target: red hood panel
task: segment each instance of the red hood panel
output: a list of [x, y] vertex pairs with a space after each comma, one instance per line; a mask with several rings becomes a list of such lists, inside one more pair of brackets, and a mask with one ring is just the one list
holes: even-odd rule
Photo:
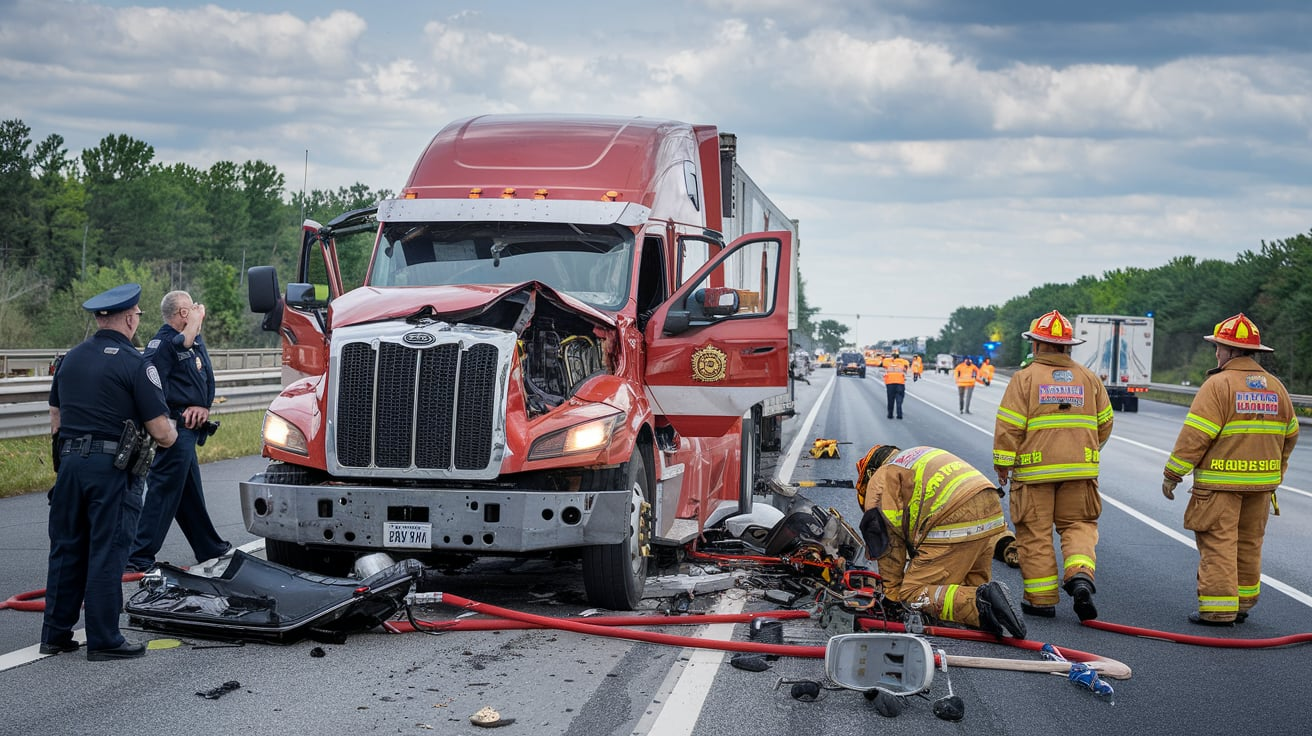
[[439, 318], [459, 319], [520, 291], [535, 289], [548, 298], [606, 325], [614, 326], [615, 322], [612, 316], [538, 282], [528, 282], [514, 285], [462, 285], [411, 287], [377, 287], [367, 286], [355, 289], [335, 299], [330, 307], [330, 325], [337, 327], [400, 318], [413, 314], [426, 306], [431, 307]]

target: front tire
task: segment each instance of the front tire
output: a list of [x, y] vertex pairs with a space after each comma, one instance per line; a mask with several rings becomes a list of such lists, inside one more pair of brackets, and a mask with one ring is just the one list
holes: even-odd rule
[[628, 463], [625, 488], [630, 491], [629, 517], [625, 538], [621, 543], [584, 547], [582, 553], [583, 575], [586, 595], [591, 605], [612, 610], [633, 610], [641, 600], [647, 575], [648, 551], [652, 530], [652, 510], [650, 502], [650, 482], [646, 469], [645, 452], [642, 445], [638, 445]]

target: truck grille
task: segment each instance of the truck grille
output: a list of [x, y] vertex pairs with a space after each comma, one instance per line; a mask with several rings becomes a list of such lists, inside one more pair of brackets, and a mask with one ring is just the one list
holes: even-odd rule
[[[440, 477], [489, 477], [498, 471], [504, 426], [502, 415], [501, 350], [495, 342], [438, 342], [416, 347], [402, 342], [373, 340], [339, 342], [335, 401], [330, 410], [334, 418], [331, 430], [338, 471], [348, 474], [358, 470], [373, 476]], [[449, 340], [452, 333], [441, 333]]]

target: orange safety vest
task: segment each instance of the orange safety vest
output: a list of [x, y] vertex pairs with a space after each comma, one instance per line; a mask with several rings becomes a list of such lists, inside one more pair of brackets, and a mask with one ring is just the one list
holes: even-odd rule
[[960, 387], [967, 386], [972, 386], [976, 383], [976, 379], [978, 375], [978, 369], [972, 364], [968, 364], [963, 361], [955, 367], [954, 372], [956, 385]]
[[920, 356], [918, 355], [913, 357], [911, 365], [913, 374], [920, 375], [923, 371], [923, 362]]
[[906, 384], [906, 374], [910, 367], [910, 363], [901, 357], [888, 357], [883, 360], [882, 367], [884, 371], [884, 381], [886, 385], [893, 384]]

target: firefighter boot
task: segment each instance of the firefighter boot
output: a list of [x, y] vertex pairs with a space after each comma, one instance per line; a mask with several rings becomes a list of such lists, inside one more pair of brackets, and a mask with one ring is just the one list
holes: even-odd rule
[[1012, 601], [1007, 587], [1000, 581], [992, 581], [978, 587], [976, 591], [976, 604], [982, 629], [998, 636], [1010, 635], [1015, 638], [1024, 639], [1026, 635], [1026, 628]]
[[1096, 619], [1098, 614], [1093, 601], [1093, 596], [1096, 591], [1092, 581], [1087, 577], [1081, 574], [1077, 574], [1064, 584], [1064, 589], [1074, 600], [1073, 608], [1078, 618], [1082, 621]]

